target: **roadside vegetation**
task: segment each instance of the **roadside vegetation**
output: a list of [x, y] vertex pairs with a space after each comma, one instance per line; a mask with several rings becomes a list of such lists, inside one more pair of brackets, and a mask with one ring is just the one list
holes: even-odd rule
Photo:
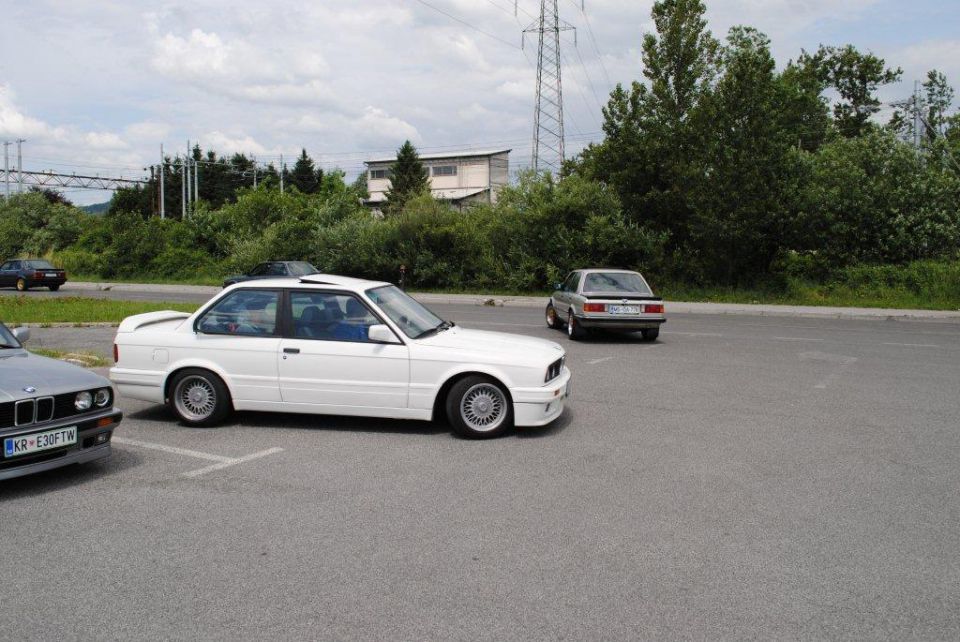
[[26, 348], [31, 352], [35, 354], [64, 361], [88, 368], [105, 367], [111, 365], [109, 360], [103, 356], [89, 351], [77, 350], [65, 350], [41, 348], [37, 348], [27, 345]]
[[[0, 255], [44, 255], [74, 274], [97, 279], [212, 283], [268, 259], [303, 259], [324, 271], [395, 281], [406, 265], [408, 290], [543, 293], [573, 267], [618, 266], [639, 269], [670, 299], [959, 309], [960, 301], [960, 116], [952, 111], [953, 91], [942, 74], [931, 69], [918, 99], [881, 124], [877, 88], [903, 79], [900, 69], [850, 44], [804, 52], [778, 70], [765, 35], [749, 27], [734, 27], [722, 41], [709, 32], [700, 0], [675, 0], [653, 4], [655, 31], [642, 37], [643, 78], [613, 91], [603, 113], [604, 139], [567, 162], [560, 176], [520, 175], [495, 204], [456, 212], [429, 197], [414, 148], [402, 145], [384, 217], [376, 217], [362, 205], [366, 182], [346, 183], [343, 173], [318, 171], [305, 150], [292, 170], [269, 168], [254, 181], [253, 162], [241, 154], [226, 158], [195, 148], [192, 156], [200, 162], [200, 199], [193, 214], [181, 221], [179, 174], [166, 171], [167, 220], [155, 216], [157, 186], [117, 192], [106, 215], [93, 217], [46, 194], [26, 194], [0, 204]], [[278, 189], [282, 171], [286, 190]]]
[[173, 310], [185, 312], [193, 312], [200, 306], [196, 304], [153, 301], [125, 301], [75, 297], [35, 298], [28, 295], [0, 297], [0, 320], [10, 327], [25, 323], [38, 324], [71, 323], [79, 325], [94, 323], [118, 323], [127, 316], [160, 310]]

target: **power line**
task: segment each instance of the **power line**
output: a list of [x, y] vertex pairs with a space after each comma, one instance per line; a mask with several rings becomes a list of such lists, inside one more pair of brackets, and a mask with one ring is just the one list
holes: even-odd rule
[[482, 29], [471, 23], [445, 11], [431, 4], [425, 0], [415, 0], [431, 9], [484, 35], [490, 38], [498, 41], [514, 49], [521, 49], [513, 43], [508, 42], [508, 41]]
[[[589, 18], [582, 4], [580, 4], [579, 9], [584, 19], [585, 25], [586, 23], [589, 38], [597, 55], [598, 61], [604, 74], [608, 87], [614, 87], [603, 60], [602, 54], [599, 49]], [[571, 3], [577, 6], [576, 0], [570, 0]]]

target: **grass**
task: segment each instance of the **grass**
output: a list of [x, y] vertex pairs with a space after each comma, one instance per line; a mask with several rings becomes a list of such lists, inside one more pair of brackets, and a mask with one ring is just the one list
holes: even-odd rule
[[225, 273], [222, 277], [206, 276], [200, 276], [184, 279], [176, 279], [144, 276], [135, 278], [105, 278], [98, 275], [75, 273], [68, 273], [69, 281], [82, 282], [105, 283], [159, 284], [184, 285], [221, 286], [226, 275]]
[[31, 352], [43, 356], [61, 360], [88, 368], [103, 367], [110, 365], [110, 362], [101, 355], [87, 351], [75, 351], [40, 348], [32, 348], [27, 345], [27, 349]]
[[155, 301], [127, 301], [77, 297], [35, 298], [27, 295], [0, 298], [0, 320], [9, 326], [25, 323], [47, 324], [60, 323], [71, 323], [79, 325], [91, 323], [118, 323], [127, 316], [161, 310], [172, 310], [186, 312], [192, 312], [199, 308], [199, 304]]

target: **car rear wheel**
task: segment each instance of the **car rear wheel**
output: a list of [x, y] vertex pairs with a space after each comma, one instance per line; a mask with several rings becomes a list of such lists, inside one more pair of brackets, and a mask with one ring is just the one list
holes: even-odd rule
[[468, 376], [454, 384], [446, 398], [446, 411], [453, 431], [463, 437], [478, 439], [495, 437], [512, 426], [512, 407], [507, 394], [500, 383], [488, 378], [479, 376]]
[[552, 329], [561, 329], [562, 323], [557, 312], [552, 303], [548, 303], [545, 314], [547, 326]]
[[653, 341], [657, 339], [660, 331], [659, 328], [654, 328], [652, 329], [645, 329], [641, 331], [642, 337], [644, 341]]
[[18, 278], [16, 282], [16, 289], [19, 291], [25, 291], [29, 289], [27, 283], [24, 278]]
[[224, 419], [230, 413], [231, 407], [228, 389], [220, 378], [209, 371], [198, 369], [188, 369], [177, 374], [171, 386], [170, 405], [182, 422], [190, 426], [211, 426]]
[[572, 340], [577, 340], [581, 339], [585, 336], [586, 332], [576, 320], [572, 310], [568, 311], [567, 328], [568, 337]]

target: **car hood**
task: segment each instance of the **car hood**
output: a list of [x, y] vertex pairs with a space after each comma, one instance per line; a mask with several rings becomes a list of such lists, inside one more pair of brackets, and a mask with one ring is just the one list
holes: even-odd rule
[[[109, 387], [109, 383], [105, 378], [83, 368], [61, 361], [33, 354], [23, 350], [11, 350], [0, 353], [0, 403], [22, 399], [100, 387]], [[28, 393], [23, 389], [29, 387], [35, 388], [36, 392]]]
[[506, 361], [518, 361], [528, 359], [538, 362], [545, 361], [549, 363], [563, 356], [565, 351], [558, 343], [544, 339], [506, 333], [476, 330], [455, 326], [447, 330], [416, 341], [419, 345], [488, 355], [493, 360], [499, 361], [506, 357]]

